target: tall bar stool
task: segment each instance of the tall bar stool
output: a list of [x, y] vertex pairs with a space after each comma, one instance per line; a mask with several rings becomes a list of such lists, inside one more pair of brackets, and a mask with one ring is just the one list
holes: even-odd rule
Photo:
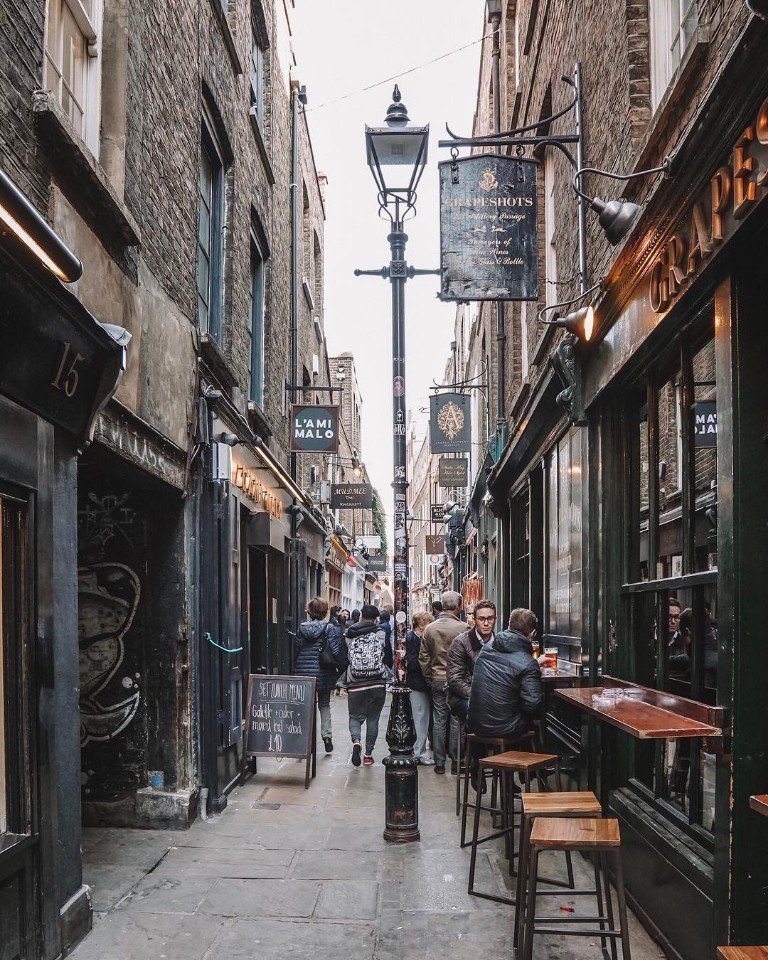
[[531, 787], [531, 775], [535, 774], [543, 790], [542, 772], [547, 768], [554, 768], [556, 781], [560, 786], [559, 759], [556, 755], [517, 751], [507, 751], [478, 761], [478, 779], [486, 772], [499, 776], [502, 821], [501, 828], [483, 837], [479, 836], [480, 815], [483, 808], [481, 800], [482, 792], [479, 788], [476, 793], [468, 888], [468, 894], [515, 906], [516, 900], [474, 890], [474, 883], [478, 845], [504, 836], [507, 856], [510, 866], [510, 875], [514, 875], [514, 834], [517, 827], [515, 820], [513, 782], [514, 773], [521, 774], [524, 779], [524, 791], [529, 794]]
[[[554, 818], [538, 817], [534, 821], [530, 834], [530, 864], [527, 887], [527, 904], [523, 923], [521, 960], [531, 960], [534, 934], [565, 936], [600, 936], [605, 954], [606, 940], [610, 940], [612, 958], [616, 960], [616, 940], [621, 939], [623, 960], [631, 960], [622, 864], [619, 826], [617, 819], [583, 818]], [[536, 917], [539, 854], [544, 850], [579, 852], [590, 851], [598, 863], [598, 890], [603, 882], [606, 896], [605, 913], [598, 896], [598, 917]], [[609, 859], [614, 871], [618, 901], [619, 929], [615, 928], [612, 900], [606, 865]], [[560, 929], [557, 924], [596, 923], [598, 928]], [[549, 926], [537, 926], [544, 923]]]
[[[526, 793], [522, 795], [522, 805], [516, 898], [518, 906], [515, 914], [514, 941], [518, 951], [522, 952], [522, 938], [520, 934], [525, 916], [527, 875], [530, 856], [530, 834], [535, 817], [600, 817], [602, 813], [600, 802], [593, 792], [566, 791], [562, 792], [542, 792]], [[540, 877], [538, 882], [552, 885], [559, 888], [568, 887], [568, 896], [593, 895], [597, 897], [599, 913], [603, 910], [602, 897], [595, 863], [595, 889], [575, 890], [571, 851], [565, 851], [567, 881], [551, 880]], [[538, 891], [538, 896], [562, 895], [561, 889]]]
[[[473, 746], [485, 746], [491, 749], [493, 756], [504, 751], [506, 746], [522, 746], [526, 744], [533, 744], [535, 736], [534, 731], [529, 731], [520, 737], [509, 741], [502, 737], [483, 737], [470, 733], [466, 733], [463, 764], [460, 764], [457, 779], [457, 815], [461, 814], [461, 832], [460, 847], [464, 848], [469, 844], [466, 839], [467, 813], [470, 805], [468, 797], [470, 782], [470, 770]], [[494, 775], [491, 789], [490, 806], [480, 808], [490, 812], [494, 817], [502, 812], [497, 804], [498, 775]], [[463, 789], [463, 797], [459, 802], [459, 793], [460, 785]]]
[[462, 749], [466, 727], [465, 720], [457, 715], [457, 745], [458, 763], [456, 783], [456, 816], [459, 817], [461, 810], [461, 792], [463, 780], [468, 776], [466, 749]]
[[718, 948], [718, 960], [768, 960], [768, 946], [722, 946]]

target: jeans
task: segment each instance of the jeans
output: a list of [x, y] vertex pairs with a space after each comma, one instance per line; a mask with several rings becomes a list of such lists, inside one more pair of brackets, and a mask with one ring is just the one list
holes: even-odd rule
[[317, 703], [320, 715], [321, 722], [320, 726], [321, 730], [321, 737], [324, 739], [332, 737], [332, 725], [331, 718], [330, 697], [331, 693], [330, 689], [317, 691]]
[[378, 734], [379, 719], [386, 700], [386, 690], [383, 686], [352, 691], [348, 693], [349, 729], [353, 744], [362, 740], [362, 723], [366, 723], [365, 755], [372, 755]]
[[426, 756], [426, 747], [430, 716], [430, 696], [428, 692], [412, 690], [410, 696], [416, 735], [416, 742], [414, 746], [414, 756], [418, 759]]
[[446, 753], [455, 760], [453, 747], [450, 741], [450, 714], [449, 710], [447, 684], [443, 681], [434, 681], [432, 687], [433, 713], [433, 753], [436, 766], [445, 766]]

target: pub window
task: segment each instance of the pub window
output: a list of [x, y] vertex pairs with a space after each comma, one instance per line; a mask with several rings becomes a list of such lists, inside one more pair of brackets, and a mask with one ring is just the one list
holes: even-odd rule
[[659, 106], [681, 62], [698, 26], [698, 15], [697, 0], [649, 0], [650, 53], [651, 57], [650, 72], [652, 106], [654, 110]]
[[221, 319], [223, 295], [224, 174], [224, 166], [222, 152], [214, 135], [212, 126], [205, 119], [202, 125], [202, 137], [199, 182], [199, 210], [197, 255], [198, 319], [200, 330], [218, 342], [221, 338]]
[[[655, 364], [638, 385], [638, 393], [629, 408], [630, 472], [628, 514], [635, 530], [629, 537], [628, 575], [623, 586], [627, 630], [633, 641], [634, 681], [678, 696], [713, 705], [717, 703], [718, 647], [717, 570], [717, 423], [714, 324], [711, 305], [683, 332], [666, 357]], [[711, 831], [714, 817], [714, 759], [697, 739], [640, 745], [636, 752], [635, 778], [690, 829]]]
[[265, 314], [265, 260], [257, 240], [252, 236], [251, 241], [250, 316], [251, 356], [250, 399], [260, 406], [264, 404]]
[[48, 0], [45, 37], [44, 76], [44, 87], [52, 92], [78, 134], [85, 142], [94, 154], [98, 155], [100, 124], [100, 84], [101, 64], [99, 48], [102, 14], [102, 0]]
[[562, 438], [547, 457], [548, 616], [546, 626], [549, 635], [579, 638], [582, 632], [582, 532], [581, 522], [582, 500], [582, 429], [576, 427]]
[[511, 531], [512, 557], [511, 582], [511, 608], [531, 606], [530, 590], [530, 522], [529, 495], [527, 489], [512, 499], [511, 508]]

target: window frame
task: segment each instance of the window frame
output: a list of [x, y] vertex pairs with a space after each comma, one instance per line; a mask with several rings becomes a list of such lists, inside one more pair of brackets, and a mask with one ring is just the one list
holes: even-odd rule
[[[43, 85], [50, 90], [76, 132], [97, 158], [99, 153], [101, 117], [101, 45], [103, 18], [103, 0], [92, 0], [92, 13], [88, 13], [82, 0], [47, 0], [43, 47]], [[84, 70], [82, 104], [78, 100], [64, 77], [63, 49], [64, 37], [62, 12], [66, 8], [82, 37]], [[79, 125], [65, 108], [62, 93], [63, 89], [80, 112], [81, 119]], [[50, 50], [53, 7], [57, 10], [56, 29], [56, 52]]]
[[266, 125], [266, 55], [267, 49], [262, 40], [257, 26], [252, 19], [251, 30], [250, 73], [250, 104], [249, 113], [258, 126], [263, 136]]
[[649, 48], [649, 72], [651, 108], [654, 113], [661, 104], [695, 36], [699, 21], [697, 0], [648, 0]]
[[[224, 236], [225, 214], [225, 165], [223, 152], [206, 109], [201, 126], [201, 148], [198, 183], [198, 222], [197, 255], [198, 305], [197, 320], [200, 331], [220, 345], [222, 339], [224, 292]], [[200, 238], [201, 205], [203, 201], [202, 188], [203, 161], [208, 160], [211, 172], [211, 179], [208, 237], [208, 276], [207, 289], [208, 297], [204, 324], [200, 313], [201, 299], [199, 270], [201, 252], [205, 255]]]
[[[251, 339], [249, 399], [263, 409], [264, 403], [265, 381], [266, 304], [266, 273], [268, 256], [264, 251], [255, 234], [251, 230], [250, 241], [250, 303], [249, 332]], [[256, 337], [258, 313], [260, 337]], [[258, 276], [258, 297], [255, 294], [257, 272]], [[258, 381], [255, 373], [258, 369]]]

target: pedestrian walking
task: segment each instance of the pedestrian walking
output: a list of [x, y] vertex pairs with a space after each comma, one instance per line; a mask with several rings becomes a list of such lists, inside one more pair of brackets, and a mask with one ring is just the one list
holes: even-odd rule
[[447, 590], [441, 596], [442, 611], [437, 619], [426, 626], [420, 645], [419, 661], [423, 675], [431, 689], [433, 706], [433, 749], [436, 774], [445, 774], [446, 753], [452, 756], [451, 773], [457, 773], [457, 765], [449, 735], [450, 723], [446, 670], [448, 650], [455, 637], [465, 632], [466, 627], [460, 618], [462, 599], [459, 593]]
[[317, 703], [321, 720], [321, 735], [327, 754], [333, 751], [330, 696], [340, 674], [344, 672], [348, 664], [346, 643], [342, 632], [338, 625], [325, 619], [328, 612], [328, 604], [324, 599], [317, 597], [308, 602], [306, 609], [309, 619], [300, 625], [296, 634], [298, 647], [296, 656], [295, 673], [300, 676], [316, 677]]
[[378, 624], [379, 609], [370, 603], [362, 606], [360, 622], [348, 628], [346, 640], [348, 649], [347, 689], [348, 693], [349, 728], [353, 746], [352, 763], [357, 767], [361, 765], [362, 737], [362, 726], [365, 722], [365, 753], [362, 758], [363, 766], [373, 765], [373, 752], [378, 734], [379, 721], [386, 697], [385, 646], [386, 641], [385, 632]]
[[419, 652], [424, 629], [434, 619], [430, 613], [422, 612], [414, 615], [412, 619], [413, 628], [406, 635], [407, 684], [411, 691], [411, 702], [417, 738], [414, 747], [414, 755], [418, 763], [431, 766], [434, 762], [427, 752], [427, 745], [431, 708], [431, 698], [430, 691], [419, 664]]
[[388, 681], [392, 679], [394, 668], [394, 653], [392, 641], [392, 626], [391, 619], [392, 609], [388, 607], [383, 607], [379, 613], [379, 627], [384, 632], [385, 638], [385, 642], [384, 665], [386, 669]]
[[359, 609], [353, 609], [351, 613], [351, 623], [356, 624], [359, 622], [361, 614]]

